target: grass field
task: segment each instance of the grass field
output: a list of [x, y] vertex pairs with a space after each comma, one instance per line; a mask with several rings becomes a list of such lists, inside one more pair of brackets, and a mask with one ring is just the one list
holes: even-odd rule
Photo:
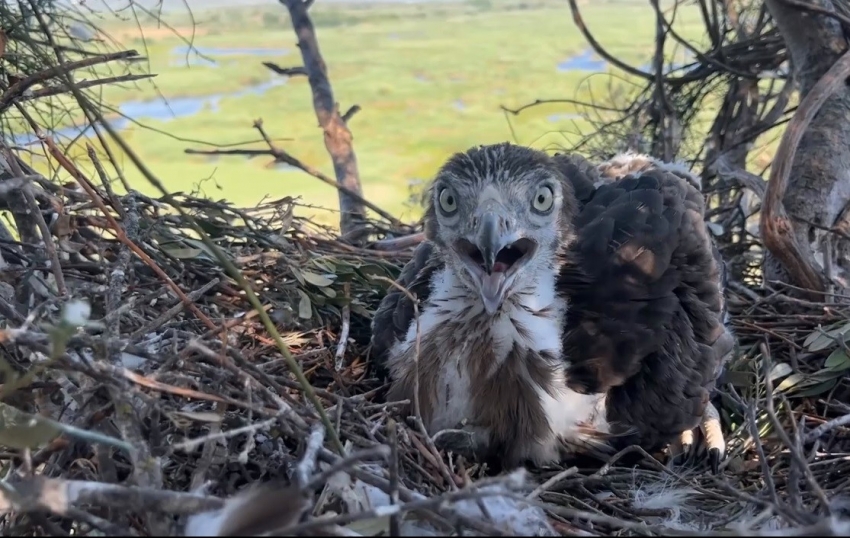
[[[427, 181], [450, 154], [474, 145], [508, 140], [537, 147], [566, 143], [587, 125], [569, 118], [575, 109], [567, 105], [541, 106], [507, 120], [499, 106], [516, 107], [539, 98], [589, 98], [587, 78], [600, 68], [598, 59], [583, 69], [559, 69], [558, 65], [588, 50], [565, 1], [518, 2], [511, 0], [477, 0], [413, 4], [324, 4], [319, 0], [311, 9], [337, 100], [343, 110], [356, 103], [363, 108], [350, 122], [365, 195], [382, 207], [407, 219], [419, 215], [419, 208], [407, 206], [411, 186]], [[180, 118], [137, 118], [147, 127], [131, 126], [121, 133], [171, 191], [189, 191], [201, 183], [206, 194], [247, 206], [267, 197], [301, 196], [306, 204], [337, 208], [337, 192], [304, 173], [268, 166], [270, 158], [212, 157], [184, 155], [184, 149], [241, 143], [259, 138], [250, 124], [261, 117], [270, 135], [292, 154], [332, 176], [332, 169], [314, 113], [309, 86], [304, 76], [283, 80], [264, 92], [249, 90], [276, 77], [260, 63], [269, 60], [288, 67], [302, 64], [285, 8], [272, 2], [266, 7], [195, 12], [195, 32], [182, 11], [170, 12], [165, 20], [200, 50], [210, 50], [216, 66], [191, 54], [174, 52], [186, 43], [173, 32], [143, 18], [141, 26], [106, 22], [103, 29], [119, 43], [112, 47], [134, 48], [149, 58], [149, 71], [158, 75], [153, 81], [104, 89], [104, 98], [115, 106], [130, 101], [167, 98]], [[628, 61], [641, 63], [650, 60], [655, 29], [652, 11], [645, 2], [605, 1], [583, 6], [587, 26], [610, 51]], [[678, 32], [699, 41], [702, 27], [697, 12], [680, 9], [676, 19]], [[127, 160], [121, 160], [133, 186], [144, 192], [156, 193]], [[604, 97], [610, 79], [605, 76], [591, 78], [597, 99]], [[336, 216], [323, 212], [327, 222], [335, 222]]]

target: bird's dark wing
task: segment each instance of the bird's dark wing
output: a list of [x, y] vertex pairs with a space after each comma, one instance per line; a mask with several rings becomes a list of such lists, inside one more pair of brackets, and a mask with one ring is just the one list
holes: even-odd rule
[[[376, 310], [372, 324], [371, 352], [373, 368], [380, 377], [386, 377], [387, 373], [386, 364], [387, 354], [395, 343], [404, 338], [415, 315], [413, 302], [407, 294], [395, 286], [391, 286]], [[443, 266], [443, 262], [431, 241], [425, 241], [417, 246], [410, 261], [404, 266], [396, 283], [419, 299], [421, 305], [426, 301], [430, 292], [430, 284], [432, 275]]]
[[553, 159], [558, 168], [571, 185], [575, 196], [578, 202], [579, 209], [583, 208], [593, 196], [596, 190], [596, 184], [600, 179], [600, 175], [593, 164], [579, 154], [554, 154]]
[[[563, 343], [565, 357], [569, 362], [568, 381], [573, 388], [584, 392], [608, 392], [608, 420], [639, 430], [638, 439], [628, 439], [646, 446], [666, 442], [683, 431], [695, 427], [703, 413], [722, 358], [712, 346], [726, 333], [721, 314], [723, 307], [720, 261], [704, 222], [704, 203], [701, 193], [683, 178], [665, 170], [656, 168], [604, 183], [587, 195], [575, 219], [577, 238], [569, 250], [559, 281], [559, 292], [570, 300]], [[575, 174], [566, 176], [574, 183], [586, 181]]]

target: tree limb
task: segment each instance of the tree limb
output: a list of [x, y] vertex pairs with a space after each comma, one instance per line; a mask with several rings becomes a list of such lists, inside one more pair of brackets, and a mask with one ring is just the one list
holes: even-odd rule
[[788, 185], [791, 168], [800, 141], [812, 120], [826, 100], [837, 90], [843, 87], [847, 78], [850, 74], [850, 51], [843, 55], [811, 89], [801, 102], [796, 113], [784, 133], [772, 167], [760, 216], [760, 230], [765, 247], [780, 260], [796, 284], [814, 291], [826, 291], [826, 283], [822, 274], [813, 267], [808, 257], [803, 252], [785, 209], [782, 199]]
[[[355, 152], [352, 143], [352, 135], [340, 114], [327, 73], [327, 69], [320, 52], [314, 26], [307, 12], [308, 5], [301, 0], [279, 0], [288, 9], [312, 92], [314, 109], [320, 126], [324, 132], [325, 145], [333, 162], [337, 182], [348, 190], [356, 193], [362, 197], [362, 191]], [[340, 188], [339, 192], [340, 212], [340, 230], [343, 235], [350, 235], [355, 243], [363, 238], [353, 233], [365, 216], [365, 206]]]
[[144, 511], [172, 514], [191, 514], [203, 510], [219, 509], [225, 502], [219, 498], [180, 492], [86, 481], [45, 478], [37, 475], [29, 479], [10, 483], [3, 483], [0, 489], [0, 514], [15, 512], [21, 513], [44, 512], [59, 514], [67, 514], [71, 508], [88, 504], [114, 508], [131, 512]]

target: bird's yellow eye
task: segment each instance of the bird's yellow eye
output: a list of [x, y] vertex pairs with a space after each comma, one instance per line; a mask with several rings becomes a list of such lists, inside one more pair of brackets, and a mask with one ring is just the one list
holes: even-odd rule
[[554, 194], [550, 186], [544, 185], [537, 188], [532, 203], [533, 208], [538, 212], [544, 213], [549, 211], [553, 207], [554, 201]]
[[449, 188], [445, 188], [440, 191], [438, 199], [439, 201], [440, 207], [444, 213], [449, 214], [454, 213], [457, 209], [457, 200], [453, 192]]

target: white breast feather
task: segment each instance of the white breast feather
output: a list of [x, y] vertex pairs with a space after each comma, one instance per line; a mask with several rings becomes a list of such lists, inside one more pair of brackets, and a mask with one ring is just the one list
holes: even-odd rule
[[[491, 376], [506, 358], [515, 342], [523, 347], [537, 351], [549, 351], [559, 357], [561, 350], [561, 336], [566, 303], [555, 295], [555, 274], [546, 274], [528, 286], [534, 293], [523, 295], [522, 307], [506, 302], [500, 314], [493, 319], [490, 328], [494, 344]], [[603, 432], [609, 432], [605, 416], [605, 395], [583, 395], [570, 389], [566, 385], [563, 371], [559, 370], [552, 382], [559, 389], [554, 397], [537, 385], [537, 393], [554, 435], [543, 444], [534, 447], [528, 456], [540, 465], [558, 458], [556, 443], [558, 437], [576, 440], [579, 436], [576, 427], [578, 423], [584, 422]], [[464, 418], [471, 418], [470, 381], [464, 362], [469, 353], [465, 345], [458, 349], [446, 350], [432, 422], [429, 429], [431, 434], [447, 428], [455, 428]], [[419, 320], [420, 339], [442, 324], [451, 321], [457, 322], [457, 312], [462, 312], [471, 301], [477, 305], [467, 311], [470, 318], [480, 315], [483, 309], [480, 299], [457, 279], [450, 268], [444, 268], [432, 276], [430, 298], [421, 308]], [[416, 345], [416, 325], [413, 321], [404, 340], [396, 344], [390, 352], [390, 361], [398, 360], [408, 348]], [[526, 310], [538, 311], [548, 307], [554, 308], [556, 314], [548, 317], [536, 316]], [[527, 336], [522, 336], [517, 330], [512, 318], [526, 328]]]

